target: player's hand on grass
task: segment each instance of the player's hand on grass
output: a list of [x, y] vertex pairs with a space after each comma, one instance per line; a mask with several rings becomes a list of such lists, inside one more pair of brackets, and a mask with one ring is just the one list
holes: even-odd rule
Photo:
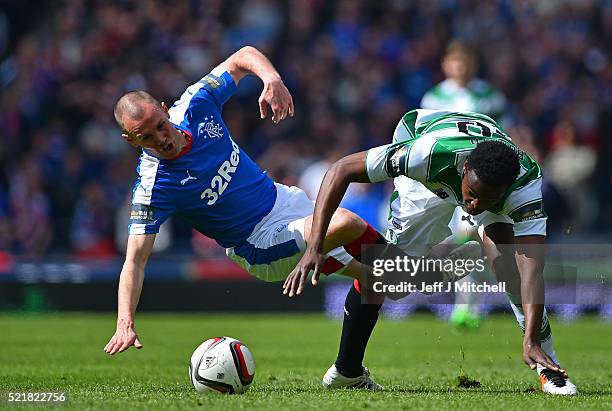
[[317, 252], [307, 249], [305, 253], [300, 260], [293, 271], [288, 276], [283, 285], [283, 294], [287, 295], [290, 297], [301, 294], [310, 271], [313, 271], [312, 280], [312, 285], [315, 286], [318, 284], [318, 279], [320, 275], [320, 270], [323, 268], [325, 256]]
[[142, 348], [143, 346], [140, 341], [138, 336], [134, 329], [133, 325], [126, 325], [118, 324], [117, 329], [115, 333], [104, 349], [105, 352], [111, 355], [122, 352], [126, 350], [131, 346], [133, 346], [138, 349]]
[[563, 376], [567, 378], [568, 376], [567, 372], [559, 367], [541, 347], [540, 345], [526, 342], [525, 341], [523, 349], [523, 359], [526, 364], [533, 370], [537, 369], [537, 364], [554, 371], [560, 372]]
[[293, 117], [294, 113], [294, 105], [291, 95], [281, 79], [277, 77], [270, 80], [264, 81], [264, 87], [258, 101], [260, 108], [260, 114], [262, 119], [266, 118], [268, 114], [268, 104], [272, 111], [272, 119], [274, 123], [278, 123], [289, 115], [289, 116]]

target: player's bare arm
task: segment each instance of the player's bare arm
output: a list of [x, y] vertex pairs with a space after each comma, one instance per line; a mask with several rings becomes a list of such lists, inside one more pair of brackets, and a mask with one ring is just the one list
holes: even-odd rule
[[545, 259], [543, 246], [545, 238], [541, 235], [515, 237], [516, 251], [516, 261], [521, 277], [521, 287], [522, 305], [525, 317], [525, 332], [523, 344], [523, 359], [531, 369], [536, 369], [536, 362], [555, 371], [559, 371], [567, 378], [567, 372], [559, 367], [541, 348], [540, 333], [544, 308], [544, 285], [543, 274]]
[[219, 66], [224, 69], [231, 75], [237, 85], [243, 77], [249, 74], [254, 74], [262, 80], [263, 84], [263, 89], [259, 98], [260, 114], [262, 119], [266, 118], [268, 114], [268, 104], [272, 111], [272, 120], [277, 123], [289, 116], [294, 116], [294, 107], [292, 97], [282, 80], [280, 75], [266, 56], [252, 46], [245, 46], [232, 55]]
[[103, 350], [110, 355], [124, 351], [133, 345], [137, 348], [143, 348], [135, 329], [134, 322], [135, 313], [141, 293], [143, 284], [145, 267], [153, 246], [156, 234], [143, 234], [141, 235], [129, 235], [128, 239], [126, 257], [121, 273], [120, 277], [118, 293], [118, 311], [116, 332]]
[[[325, 259], [324, 254], [326, 250], [330, 245], [325, 243], [326, 234], [330, 225], [331, 220], [351, 182], [370, 182], [365, 167], [366, 151], [347, 156], [334, 163], [327, 172], [322, 182], [317, 198], [307, 242], [307, 247], [304, 254], [295, 268], [287, 278], [283, 286], [284, 293], [291, 297], [302, 292], [306, 278], [311, 270], [313, 270], [312, 282], [315, 286]], [[332, 248], [338, 245], [331, 245]]]
[[[540, 331], [543, 313], [543, 304], [533, 304], [544, 300], [544, 286], [543, 282], [544, 256], [542, 247], [529, 247], [529, 245], [544, 243], [544, 236], [530, 236], [514, 237], [512, 224], [497, 223], [486, 226], [483, 237], [483, 245], [489, 264], [499, 281], [504, 281], [509, 287], [508, 292], [515, 297], [520, 295], [525, 317], [525, 332], [523, 344], [523, 359], [530, 368], [535, 369], [537, 363], [552, 370], [564, 373], [542, 349], [540, 342]], [[516, 279], [520, 277], [520, 287]]]

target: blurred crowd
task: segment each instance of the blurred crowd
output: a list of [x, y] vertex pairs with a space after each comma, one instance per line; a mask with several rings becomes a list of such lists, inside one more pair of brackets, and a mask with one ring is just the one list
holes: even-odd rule
[[[115, 101], [125, 91], [144, 88], [161, 101], [172, 102], [189, 86], [239, 47], [250, 44], [262, 50], [277, 67], [295, 100], [296, 116], [280, 124], [259, 120], [257, 101], [261, 87], [257, 78], [244, 79], [236, 95], [225, 107], [224, 116], [230, 131], [240, 145], [280, 182], [302, 186], [314, 197], [327, 164], [346, 154], [389, 142], [402, 113], [418, 107], [425, 92], [444, 78], [439, 63], [448, 41], [459, 38], [472, 45], [479, 61], [479, 74], [507, 96], [509, 105], [507, 130], [517, 143], [539, 160], [550, 183], [558, 189], [558, 201], [549, 206], [561, 210], [553, 223], [563, 228], [562, 235], [612, 237], [612, 218], [608, 205], [612, 200], [611, 122], [612, 92], [612, 0], [479, 1], [475, 0], [338, 0], [187, 0], [183, 1], [137, 0], [96, 1], [86, 0], [38, 1], [35, 10], [25, 2], [6, 0], [0, 14], [0, 250], [36, 258], [53, 253], [105, 256], [120, 252], [127, 225], [123, 224], [134, 178], [138, 152], [123, 141], [111, 114]], [[389, 186], [375, 185], [355, 187], [344, 204], [380, 227], [386, 211]], [[165, 244], [174, 249], [207, 251], [208, 241], [192, 237], [191, 229], [174, 220]]]

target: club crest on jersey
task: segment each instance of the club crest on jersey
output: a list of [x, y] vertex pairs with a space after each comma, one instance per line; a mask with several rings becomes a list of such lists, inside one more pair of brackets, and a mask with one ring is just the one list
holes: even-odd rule
[[215, 122], [213, 117], [209, 118], [210, 117], [205, 117], [203, 122], [199, 123], [198, 128], [198, 135], [207, 138], [219, 138], [223, 137], [223, 129], [220, 123]]

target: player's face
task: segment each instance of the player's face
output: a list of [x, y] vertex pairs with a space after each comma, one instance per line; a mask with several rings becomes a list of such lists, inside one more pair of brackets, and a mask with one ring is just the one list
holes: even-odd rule
[[168, 110], [164, 103], [160, 106], [155, 106], [151, 104], [145, 105], [144, 109], [145, 113], [142, 119], [136, 120], [128, 116], [124, 116], [123, 123], [124, 131], [127, 136], [126, 140], [134, 145], [142, 147], [153, 152], [153, 154], [160, 158], [170, 160], [176, 158], [185, 146], [186, 142], [185, 138], [182, 133], [173, 127], [169, 120]]
[[487, 185], [480, 181], [474, 171], [465, 169], [461, 187], [464, 205], [464, 210], [471, 215], [476, 215], [492, 208], [499, 202], [507, 187], [498, 187]]
[[442, 64], [443, 70], [447, 77], [463, 83], [469, 81], [473, 75], [474, 67], [474, 63], [467, 54], [460, 52], [454, 52], [445, 57]]

